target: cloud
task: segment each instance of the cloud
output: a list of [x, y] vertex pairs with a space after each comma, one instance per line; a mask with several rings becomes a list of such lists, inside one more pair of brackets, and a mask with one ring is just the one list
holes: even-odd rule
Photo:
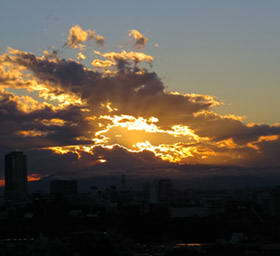
[[84, 43], [91, 40], [95, 40], [95, 42], [99, 45], [103, 45], [105, 40], [105, 37], [100, 35], [95, 32], [95, 30], [84, 30], [78, 25], [74, 25], [69, 29], [66, 46], [73, 48], [81, 48], [81, 49], [85, 47]]
[[106, 68], [108, 67], [117, 66], [119, 71], [123, 71], [127, 68], [126, 67], [132, 64], [134, 64], [136, 68], [139, 63], [149, 63], [153, 62], [154, 58], [151, 56], [141, 52], [135, 52], [131, 51], [129, 52], [125, 51], [117, 52], [112, 52], [102, 53], [98, 51], [94, 51], [95, 54], [101, 56], [105, 58], [105, 60], [101, 60], [97, 59], [92, 62], [92, 65], [98, 67], [102, 67]]
[[216, 141], [221, 140], [232, 138], [236, 143], [241, 144], [246, 144], [251, 141], [255, 141], [261, 136], [274, 135], [278, 135], [280, 132], [280, 126], [274, 126], [262, 124], [254, 124], [248, 125], [243, 122], [238, 118], [234, 116], [225, 116], [209, 111], [205, 111], [196, 113], [194, 118], [190, 121], [193, 125], [197, 127], [196, 132], [201, 136], [205, 136], [210, 137], [216, 140]]
[[[15, 65], [20, 65], [32, 72], [37, 83], [46, 84], [52, 88], [54, 94], [57, 89], [58, 94], [63, 93], [73, 94], [82, 101], [86, 101], [88, 105], [94, 107], [98, 110], [101, 103], [110, 102], [117, 108], [119, 113], [136, 115], [137, 116], [160, 116], [163, 123], [167, 121], [175, 116], [180, 119], [195, 112], [207, 109], [212, 106], [217, 104], [213, 97], [200, 95], [172, 93], [164, 92], [164, 86], [162, 82], [155, 72], [151, 72], [143, 68], [131, 68], [129, 61], [136, 58], [134, 54], [130, 53], [108, 53], [103, 55], [111, 60], [122, 59], [128, 63], [128, 66], [110, 75], [106, 76], [100, 71], [95, 71], [85, 68], [82, 64], [78, 63], [73, 60], [67, 60], [63, 59], [54, 61], [36, 56], [32, 54], [19, 52], [13, 56], [12, 61]], [[140, 55], [142, 59], [136, 59], [138, 61], [144, 61], [147, 55]]]
[[106, 60], [94, 59], [91, 63], [91, 65], [95, 66], [93, 67], [102, 68], [108, 68], [116, 65], [116, 62], [114, 61]]
[[2, 90], [0, 96], [0, 120], [1, 124], [0, 129], [0, 136], [1, 146], [4, 147], [16, 149], [33, 148], [39, 148], [57, 145], [80, 144], [86, 144], [91, 143], [90, 139], [85, 139], [88, 135], [90, 130], [94, 131], [94, 125], [90, 125], [88, 121], [82, 116], [84, 114], [79, 107], [71, 106], [65, 109], [53, 109], [43, 103], [37, 102], [37, 108], [30, 107], [29, 102], [25, 101], [25, 105], [29, 106], [27, 111], [21, 107], [22, 102], [17, 101], [22, 97], [15, 96], [11, 93], [6, 92]]
[[87, 58], [83, 53], [79, 52], [77, 55], [77, 59], [80, 60], [85, 60]]
[[[93, 59], [90, 67], [72, 58], [64, 59], [55, 54], [45, 54], [39, 57], [32, 53], [9, 48], [7, 52], [0, 56], [0, 139], [2, 148], [12, 149], [16, 148], [34, 150], [55, 158], [70, 159], [68, 165], [78, 169], [98, 166], [119, 168], [130, 165], [138, 166], [177, 163], [252, 166], [280, 166], [279, 158], [275, 156], [279, 145], [280, 125], [248, 124], [239, 116], [217, 114], [213, 109], [223, 103], [215, 97], [208, 95], [167, 91], [166, 86], [150, 65], [154, 58], [146, 53], [130, 51], [110, 52], [94, 52], [98, 59]], [[96, 33], [75, 26], [70, 29], [67, 45], [73, 48], [80, 48], [87, 41], [96, 38]], [[81, 52], [77, 55], [80, 60], [84, 58], [85, 54]]]
[[140, 31], [133, 29], [135, 30], [129, 30], [129, 36], [134, 38], [135, 39], [135, 43], [134, 46], [139, 49], [141, 49], [145, 47], [149, 39], [143, 35]]

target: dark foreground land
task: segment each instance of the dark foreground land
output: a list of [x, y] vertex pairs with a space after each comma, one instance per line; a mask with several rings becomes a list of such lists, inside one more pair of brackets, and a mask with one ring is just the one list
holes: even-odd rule
[[56, 199], [51, 201], [38, 200], [26, 205], [6, 206], [1, 208], [0, 233], [0, 256], [17, 255], [43, 256], [48, 255], [70, 256], [99, 255], [191, 255], [280, 255], [280, 248], [278, 244], [280, 240], [280, 217], [261, 217], [252, 215], [241, 210], [228, 212], [222, 214], [204, 217], [194, 217], [172, 218], [166, 205], [149, 206], [149, 210], [143, 212], [143, 208], [138, 205], [119, 205], [112, 210], [97, 206], [93, 207], [83, 206], [75, 207], [65, 200]]

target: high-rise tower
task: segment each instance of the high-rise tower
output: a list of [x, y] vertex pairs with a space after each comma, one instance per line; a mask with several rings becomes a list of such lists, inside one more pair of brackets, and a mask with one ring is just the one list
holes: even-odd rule
[[5, 195], [6, 199], [13, 200], [23, 200], [26, 198], [27, 192], [27, 158], [25, 154], [22, 152], [16, 151], [10, 153], [5, 156]]

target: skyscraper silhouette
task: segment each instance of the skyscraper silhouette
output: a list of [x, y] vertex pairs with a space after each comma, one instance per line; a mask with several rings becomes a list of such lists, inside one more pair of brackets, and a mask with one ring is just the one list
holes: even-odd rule
[[27, 192], [27, 158], [25, 154], [22, 152], [17, 151], [9, 153], [5, 157], [5, 198], [11, 200], [23, 200], [26, 198]]

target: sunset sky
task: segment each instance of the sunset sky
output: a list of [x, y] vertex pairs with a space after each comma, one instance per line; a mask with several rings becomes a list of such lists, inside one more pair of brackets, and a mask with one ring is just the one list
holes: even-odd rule
[[0, 156], [14, 149], [24, 150], [29, 157], [34, 177], [43, 176], [59, 171], [75, 173], [89, 172], [93, 175], [100, 172], [133, 168], [155, 168], [162, 165], [172, 169], [181, 164], [273, 168], [280, 167], [280, 122], [279, 118], [280, 100], [279, 72], [280, 62], [280, 2], [255, 0], [241, 1], [202, 1], [198, 0], [186, 1], [127, 1], [90, 1], [54, 0], [46, 1], [25, 1], [15, 0], [1, 3], [0, 18]]

